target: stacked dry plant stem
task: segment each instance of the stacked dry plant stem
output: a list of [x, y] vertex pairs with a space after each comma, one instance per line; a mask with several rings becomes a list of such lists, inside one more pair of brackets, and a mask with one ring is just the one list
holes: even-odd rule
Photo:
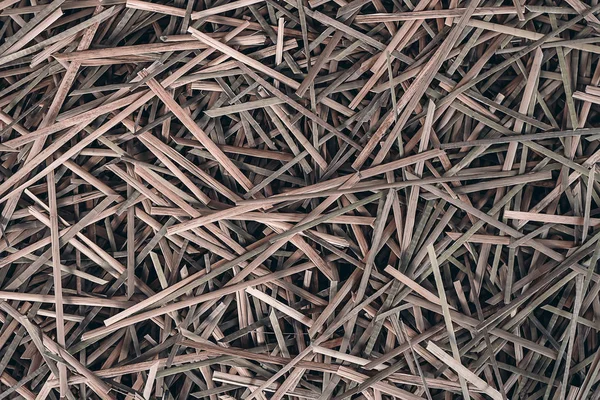
[[600, 274], [596, 271], [600, 253], [600, 127], [600, 16], [598, 1], [444, 0], [0, 0], [0, 399], [260, 399], [429, 399], [596, 399], [600, 397]]

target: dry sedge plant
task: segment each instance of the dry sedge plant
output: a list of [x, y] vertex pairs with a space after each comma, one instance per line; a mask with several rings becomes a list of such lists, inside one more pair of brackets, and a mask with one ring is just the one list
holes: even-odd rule
[[591, 0], [137, 0], [0, 0], [0, 399], [165, 400], [306, 400], [454, 400], [583, 400], [600, 398], [600, 172], [600, 5]]

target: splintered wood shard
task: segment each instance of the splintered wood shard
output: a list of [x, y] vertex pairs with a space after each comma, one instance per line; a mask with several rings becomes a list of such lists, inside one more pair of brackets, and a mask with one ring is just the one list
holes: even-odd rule
[[600, 399], [600, 173], [600, 5], [591, 0], [536, 2], [532, 0], [215, 0], [0, 0], [0, 399], [180, 400], [289, 399], [339, 400], [562, 399]]

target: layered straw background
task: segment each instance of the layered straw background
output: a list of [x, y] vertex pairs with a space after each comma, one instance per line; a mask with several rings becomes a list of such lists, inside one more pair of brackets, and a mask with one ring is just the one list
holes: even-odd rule
[[600, 196], [600, 121], [600, 5], [594, 0], [275, 0], [0, 0], [0, 399], [246, 399], [376, 400], [525, 399], [595, 399], [600, 397], [600, 274]]

